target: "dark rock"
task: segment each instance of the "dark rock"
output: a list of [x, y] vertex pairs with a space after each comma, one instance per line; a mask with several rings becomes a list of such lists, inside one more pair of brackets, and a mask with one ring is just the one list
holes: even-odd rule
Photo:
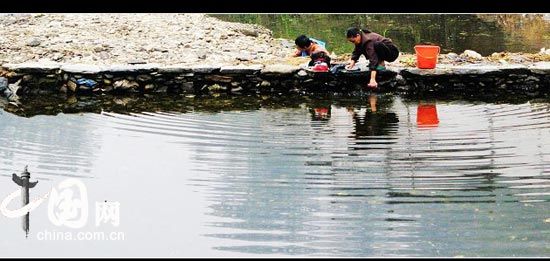
[[111, 85], [106, 85], [108, 86], [104, 86], [103, 91], [106, 92], [110, 92], [114, 90], [114, 87]]
[[221, 82], [228, 83], [232, 81], [233, 77], [228, 76], [214, 75], [208, 75], [204, 77], [206, 78], [204, 79], [211, 81], [217, 82]]
[[8, 79], [3, 77], [0, 77], [0, 92], [3, 92], [8, 86]]
[[33, 75], [27, 75], [29, 74], [25, 75], [22, 77], [22, 81], [23, 83], [27, 83], [33, 80], [34, 76], [33, 78]]
[[136, 78], [137, 81], [142, 82], [147, 82], [151, 80], [153, 78], [149, 75], [145, 74], [141, 75], [138, 75]]
[[89, 86], [83, 85], [79, 85], [79, 86], [78, 90], [81, 91], [90, 91], [94, 88]]
[[159, 93], [166, 93], [168, 89], [168, 86], [164, 85], [163, 86], [157, 87], [154, 91], [154, 92]]
[[194, 90], [194, 83], [192, 82], [185, 82], [181, 84], [181, 89], [185, 92], [193, 92]]

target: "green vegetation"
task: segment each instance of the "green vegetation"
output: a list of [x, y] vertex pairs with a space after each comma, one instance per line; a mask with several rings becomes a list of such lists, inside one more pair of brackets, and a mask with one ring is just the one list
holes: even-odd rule
[[389, 14], [377, 14], [373, 15], [363, 14], [348, 15], [336, 14], [228, 14], [226, 15], [212, 15], [223, 20], [263, 25], [273, 31], [274, 37], [292, 40], [301, 33], [327, 42], [328, 49], [338, 54], [351, 52], [354, 47], [345, 40], [345, 30], [352, 25], [366, 28], [390, 38], [405, 52], [414, 52], [413, 47], [416, 43], [429, 42], [441, 45], [443, 53], [452, 52], [460, 53], [467, 49], [471, 49], [488, 56], [494, 52], [537, 52], [543, 47], [550, 48], [550, 23], [544, 20], [542, 15], [533, 15], [525, 16], [517, 14], [498, 15], [410, 14], [405, 15]]

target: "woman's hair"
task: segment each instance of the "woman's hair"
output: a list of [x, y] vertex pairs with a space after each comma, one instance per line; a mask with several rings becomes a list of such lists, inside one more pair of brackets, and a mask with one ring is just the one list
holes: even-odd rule
[[359, 34], [360, 34], [361, 31], [365, 33], [371, 33], [371, 31], [367, 29], [360, 29], [356, 27], [351, 27], [349, 28], [348, 28], [346, 33], [346, 37], [349, 38], [353, 37]]
[[296, 47], [297, 46], [301, 48], [305, 48], [309, 47], [312, 42], [312, 40], [305, 35], [299, 35], [295, 40]]

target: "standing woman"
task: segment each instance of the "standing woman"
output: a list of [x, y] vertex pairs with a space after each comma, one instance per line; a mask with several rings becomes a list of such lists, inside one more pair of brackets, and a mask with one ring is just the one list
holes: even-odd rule
[[369, 68], [371, 72], [370, 80], [368, 86], [375, 89], [378, 85], [375, 78], [378, 69], [379, 71], [385, 70], [385, 61], [392, 62], [396, 60], [399, 55], [399, 50], [393, 43], [391, 39], [382, 36], [378, 34], [365, 29], [361, 30], [355, 27], [352, 27], [347, 30], [346, 36], [348, 41], [354, 44], [355, 48], [352, 54], [351, 60], [349, 64], [346, 68], [349, 69], [353, 68], [361, 55], [365, 55], [365, 58], [369, 60]]

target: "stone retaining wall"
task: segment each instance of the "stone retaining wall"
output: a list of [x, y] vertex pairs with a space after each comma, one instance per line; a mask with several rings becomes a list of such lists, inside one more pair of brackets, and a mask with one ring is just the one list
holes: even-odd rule
[[[8, 81], [11, 85], [21, 79], [17, 95], [59, 93], [75, 93], [81, 95], [101, 93], [184, 93], [206, 95], [215, 95], [221, 93], [240, 95], [250, 93], [282, 93], [331, 92], [350, 92], [364, 89], [371, 73], [364, 68], [358, 72], [322, 73], [313, 73], [294, 66], [282, 64], [270, 65], [235, 66], [219, 67], [206, 65], [190, 67], [173, 65], [165, 66], [154, 64], [113, 65], [106, 67], [72, 64], [28, 64], [4, 64], [0, 70], [0, 89], [5, 89]], [[462, 66], [442, 65], [435, 69], [399, 68], [390, 68], [386, 71], [378, 74], [379, 91], [390, 92], [397, 92], [408, 95], [464, 96], [481, 95], [491, 96], [508, 95], [525, 95], [531, 97], [550, 97], [550, 62], [539, 62], [529, 66], [521, 65], [493, 66], [477, 64]]]

